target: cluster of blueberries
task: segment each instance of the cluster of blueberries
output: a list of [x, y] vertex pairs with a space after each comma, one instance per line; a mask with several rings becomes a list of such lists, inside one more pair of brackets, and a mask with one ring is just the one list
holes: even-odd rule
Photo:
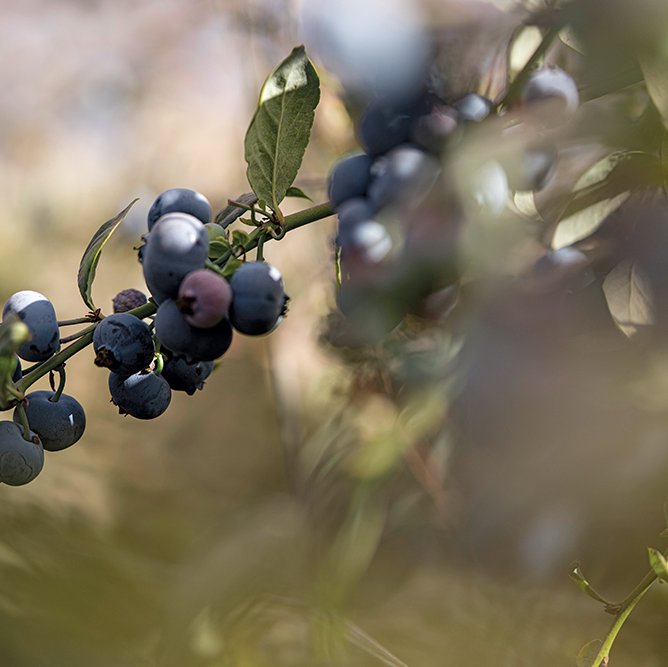
[[[335, 164], [329, 175], [328, 194], [338, 218], [336, 242], [340, 254], [341, 282], [337, 302], [342, 314], [359, 324], [379, 325], [378, 319], [370, 320], [368, 316], [369, 306], [383, 296], [405, 292], [406, 266], [413, 264], [406, 238], [411, 230], [399, 229], [399, 239], [391, 222], [397, 218], [410, 219], [408, 212], [425, 199], [440, 175], [445, 151], [459, 140], [467, 128], [496, 114], [494, 102], [474, 92], [452, 102], [430, 91], [402, 99], [374, 99], [362, 113], [356, 125], [357, 137], [363, 151], [344, 157]], [[492, 161], [480, 192], [473, 193], [479, 202], [494, 202], [497, 214], [505, 207], [510, 190], [537, 190], [544, 186], [556, 163], [556, 152], [551, 145], [541, 144], [527, 147], [517, 164], [506, 166]], [[579, 97], [577, 87], [571, 76], [558, 67], [546, 67], [534, 71], [525, 83], [517, 106], [524, 109], [536, 109], [541, 117], [558, 122], [579, 107]], [[398, 323], [403, 313], [399, 308], [381, 323], [378, 333], [384, 333]], [[418, 261], [417, 265], [424, 275], [425, 261]]]
[[[141, 419], [153, 419], [164, 413], [170, 403], [173, 389], [191, 394], [202, 388], [215, 363], [230, 347], [234, 330], [247, 335], [262, 335], [271, 332], [284, 316], [288, 299], [279, 270], [265, 261], [247, 261], [237, 268], [229, 281], [209, 265], [209, 240], [226, 236], [223, 227], [211, 221], [211, 206], [203, 195], [187, 188], [174, 188], [162, 193], [154, 202], [148, 214], [148, 231], [138, 253], [147, 287], [157, 310], [148, 322], [130, 312], [148, 303], [148, 296], [136, 289], [125, 289], [113, 299], [113, 314], [103, 318], [95, 326], [92, 339], [96, 365], [109, 369], [109, 389], [112, 401], [122, 413]], [[0, 482], [20, 486], [35, 478], [44, 465], [44, 450], [57, 451], [70, 447], [80, 439], [85, 429], [85, 414], [81, 405], [59, 388], [53, 391], [32, 391], [15, 410], [13, 421], [0, 421]], [[26, 290], [12, 295], [5, 304], [2, 317], [17, 316], [27, 327], [31, 336], [18, 350], [12, 382], [18, 382], [22, 376], [21, 360], [42, 363], [59, 351], [61, 343], [59, 325], [53, 305], [45, 295]]]

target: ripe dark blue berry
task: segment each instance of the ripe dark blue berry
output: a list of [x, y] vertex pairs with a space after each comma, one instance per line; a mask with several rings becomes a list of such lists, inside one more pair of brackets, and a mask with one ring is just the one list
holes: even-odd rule
[[203, 388], [205, 381], [213, 371], [214, 361], [201, 361], [190, 363], [180, 356], [171, 356], [166, 359], [161, 375], [166, 379], [172, 390], [183, 391], [190, 395]]
[[165, 412], [171, 400], [171, 389], [167, 381], [162, 377], [150, 372], [141, 372], [125, 377], [113, 372], [109, 376], [109, 388], [112, 401], [119, 409], [119, 414], [127, 414], [136, 418], [146, 420], [156, 418]]
[[438, 160], [420, 148], [409, 145], [403, 145], [393, 149], [384, 156], [376, 160], [372, 168], [374, 179], [369, 187], [368, 198], [371, 203], [377, 210], [395, 204], [415, 204], [420, 202], [433, 186], [440, 171]]
[[206, 227], [197, 219], [190, 215], [181, 213], [170, 213], [160, 218], [145, 239], [142, 264], [145, 281], [155, 300], [159, 303], [166, 298], [176, 298], [181, 281], [191, 271], [203, 268], [208, 257], [209, 239]]
[[370, 103], [360, 118], [357, 129], [358, 139], [365, 152], [372, 156], [382, 155], [393, 148], [408, 141], [412, 127], [419, 117], [427, 111], [427, 100], [423, 98], [398, 101], [379, 98]]
[[30, 332], [31, 338], [20, 346], [18, 356], [27, 361], [44, 361], [60, 350], [60, 337], [56, 315], [53, 305], [43, 294], [29, 290], [25, 290], [12, 294], [3, 307], [3, 320], [10, 313], [16, 314], [26, 325]]
[[211, 222], [212, 212], [211, 206], [207, 198], [202, 194], [193, 190], [185, 188], [172, 188], [161, 193], [156, 199], [152, 205], [148, 213], [148, 229], [151, 230], [155, 223], [164, 215], [170, 213], [186, 213], [196, 218], [204, 224]]
[[353, 242], [354, 230], [362, 223], [374, 220], [375, 209], [366, 198], [358, 197], [346, 201], [340, 206], [337, 213], [338, 223], [336, 242], [338, 246], [346, 246]]
[[[56, 393], [46, 390], [40, 390], [26, 394], [27, 403], [25, 410], [30, 429], [38, 435], [45, 450], [50, 451], [59, 451], [69, 447], [77, 442], [84, 433], [86, 422], [85, 414], [83, 408], [77, 400], [67, 394], [61, 394], [57, 401], [52, 400]], [[15, 410], [14, 421], [19, 423], [19, 418]]]
[[333, 208], [338, 209], [347, 200], [359, 197], [364, 197], [371, 182], [371, 167], [373, 160], [370, 156], [362, 153], [344, 157], [335, 164], [330, 173], [328, 183], [328, 195]]
[[21, 364], [20, 359], [17, 355], [16, 358], [16, 362], [12, 377], [12, 382], [17, 382], [21, 379], [22, 375], [22, 368]]
[[285, 313], [288, 298], [285, 293], [282, 278], [279, 270], [270, 264], [260, 261], [246, 263], [237, 269], [232, 278], [231, 285], [233, 296], [230, 318], [232, 325], [237, 331], [249, 335], [262, 335], [268, 333], [274, 328]]
[[154, 345], [150, 329], [146, 323], [134, 316], [127, 313], [116, 313], [105, 318], [97, 325], [93, 337], [93, 344], [96, 355], [95, 364], [126, 376], [147, 368], [153, 360], [154, 352]]
[[12, 421], [0, 421], [0, 481], [12, 486], [17, 486], [25, 484], [33, 480], [41, 472], [44, 462], [44, 449], [37, 435], [31, 431], [29, 440], [24, 440], [22, 429], [19, 425]]
[[158, 308], [155, 319], [155, 333], [161, 344], [176, 354], [184, 356], [188, 362], [205, 361], [211, 361], [220, 357], [228, 350], [232, 341], [232, 328], [228, 319], [224, 318], [215, 326], [208, 328], [200, 328], [192, 326], [187, 322], [176, 301], [167, 298]]

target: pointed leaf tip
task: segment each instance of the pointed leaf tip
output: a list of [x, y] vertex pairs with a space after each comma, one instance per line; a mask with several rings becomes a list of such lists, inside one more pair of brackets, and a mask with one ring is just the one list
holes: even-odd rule
[[280, 202], [284, 199], [298, 172], [309, 140], [315, 112], [320, 96], [319, 78], [303, 46], [298, 46], [269, 76], [262, 87], [257, 108], [245, 137], [245, 153], [248, 182], [260, 201], [265, 201], [272, 210], [277, 212]]
[[83, 254], [79, 267], [77, 281], [80, 293], [85, 304], [92, 311], [96, 310], [91, 294], [92, 287], [103, 246], [126, 216], [132, 207], [139, 200], [136, 197], [130, 204], [114, 217], [106, 222], [96, 231]]

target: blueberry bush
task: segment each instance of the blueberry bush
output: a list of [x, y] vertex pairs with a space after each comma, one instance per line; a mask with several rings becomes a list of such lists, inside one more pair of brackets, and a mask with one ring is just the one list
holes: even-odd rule
[[[48, 473], [48, 458], [85, 439], [86, 417], [81, 402], [65, 393], [68, 360], [92, 346], [92, 362], [108, 374], [109, 397], [119, 413], [141, 420], [167, 419], [174, 390], [192, 396], [201, 389], [239, 336], [269, 336], [289, 313], [291, 283], [263, 256], [267, 243], [288, 243], [292, 231], [330, 217], [337, 221], [330, 248], [332, 308], [322, 322], [320, 344], [347, 368], [352, 378], [347, 406], [359, 411], [355, 445], [342, 415], [329, 416], [312, 431], [322, 450], [299, 455], [312, 460], [297, 492], [317, 495], [309, 505], [316, 525], [331, 509], [326, 500], [337, 497], [340, 522], [316, 578], [319, 593], [333, 610], [344, 605], [403, 510], [405, 484], [421, 489], [437, 519], [452, 528], [453, 510], [475, 475], [496, 460], [495, 445], [509, 458], [489, 475], [494, 489], [509, 466], [530, 477], [534, 467], [549, 468], [562, 408], [568, 412], [571, 375], [558, 364], [563, 359], [602, 363], [600, 355], [615, 354], [618, 361], [606, 381], [633, 385], [632, 391], [651, 393], [646, 371], [665, 357], [668, 218], [668, 9], [646, 0], [638, 13], [619, 2], [573, 0], [508, 11], [492, 32], [478, 31], [475, 22], [451, 29], [460, 42], [434, 30], [410, 67], [389, 80], [372, 64], [353, 72], [344, 46], [322, 43], [323, 67], [339, 77], [339, 94], [353, 122], [358, 149], [337, 158], [328, 173], [325, 202], [312, 203], [308, 189], [296, 186], [321, 94], [320, 76], [303, 46], [296, 47], [266, 78], [244, 144], [249, 191], [229, 198], [217, 213], [205, 195], [187, 187], [168, 188], [154, 200], [135, 248], [147, 291], [119, 286], [109, 314], [93, 298], [94, 279], [103, 248], [132, 210], [136, 200], [93, 232], [80, 261], [77, 284], [85, 312], [78, 318], [60, 321], [48, 296], [26, 289], [11, 295], [4, 305], [0, 330], [0, 408], [8, 414], [0, 424], [0, 483], [18, 487]], [[647, 575], [619, 601], [600, 594], [575, 562], [569, 577], [610, 616], [610, 628], [571, 657], [581, 667], [614, 665], [613, 646], [625, 622], [649, 590], [668, 580], [668, 552], [649, 547]], [[498, 511], [501, 525], [510, 511], [501, 501], [492, 509], [482, 490], [456, 518], [483, 527], [470, 533], [472, 552], [482, 554], [488, 537], [479, 513]], [[352, 625], [340, 629], [347, 640], [387, 665], [405, 664]], [[550, 403], [550, 411], [527, 417], [526, 432], [517, 426], [513, 403], [528, 386], [538, 406]], [[529, 573], [552, 567], [541, 556], [539, 532], [523, 552]], [[513, 441], [532, 439], [545, 457], [526, 455]], [[476, 449], [472, 459], [458, 457], [458, 439]], [[449, 489], [444, 468], [455, 470], [462, 488]], [[568, 535], [569, 514], [556, 513], [551, 519]], [[298, 212], [284, 213], [286, 198], [305, 204]], [[488, 36], [485, 57], [469, 43]], [[310, 29], [318, 33], [327, 17], [310, 17]], [[574, 467], [589, 468], [590, 459], [572, 454]], [[30, 390], [46, 377], [51, 390]], [[502, 394], [503, 404], [488, 399]]]

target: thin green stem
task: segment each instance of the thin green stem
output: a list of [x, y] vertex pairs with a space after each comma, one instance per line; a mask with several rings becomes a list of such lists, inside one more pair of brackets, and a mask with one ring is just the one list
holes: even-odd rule
[[62, 366], [57, 369], [59, 376], [59, 382], [58, 387], [55, 392], [53, 397], [49, 399], [53, 402], [57, 402], [60, 398], [65, 387], [66, 381], [66, 372], [64, 366]]
[[16, 407], [16, 414], [18, 415], [20, 424], [23, 432], [23, 436], [24, 440], [31, 441], [30, 433], [30, 429], [24, 405], [20, 402]]
[[67, 337], [59, 339], [61, 344], [66, 344], [78, 339], [90, 332], [94, 330], [97, 325], [98, 324], [94, 324], [78, 332]]
[[604, 640], [598, 653], [592, 662], [590, 667], [601, 667], [607, 664], [611, 650], [615, 640], [626, 620], [638, 603], [656, 580], [656, 575], [652, 572], [651, 580], [642, 587], [639, 586], [636, 590], [635, 595], [622, 605], [622, 607], [616, 616]]
[[[283, 230], [283, 234], [314, 222], [328, 217], [334, 214], [334, 210], [329, 202], [326, 202], [286, 216], [281, 224]], [[261, 235], [265, 233], [263, 229], [257, 229], [251, 233], [248, 240], [244, 245], [244, 251], [247, 252], [257, 247]], [[230, 257], [232, 253], [228, 252], [222, 255], [214, 262], [219, 266], [224, 265]], [[272, 240], [272, 237], [268, 237], [267, 240]]]
[[[600, 667], [607, 664], [612, 647], [616, 638], [625, 622], [635, 607], [648, 591], [658, 578], [654, 570], [650, 570], [628, 596], [621, 602], [607, 607], [606, 611], [614, 611], [615, 617], [611, 626], [596, 656], [589, 667]], [[668, 556], [668, 551], [663, 555]]]
[[264, 254], [263, 249], [266, 238], [266, 234], [262, 234], [258, 239], [256, 258], [257, 261], [264, 261]]
[[92, 313], [89, 315], [84, 317], [58, 321], [58, 326], [61, 327], [80, 324], [88, 324], [99, 319], [98, 315]]

